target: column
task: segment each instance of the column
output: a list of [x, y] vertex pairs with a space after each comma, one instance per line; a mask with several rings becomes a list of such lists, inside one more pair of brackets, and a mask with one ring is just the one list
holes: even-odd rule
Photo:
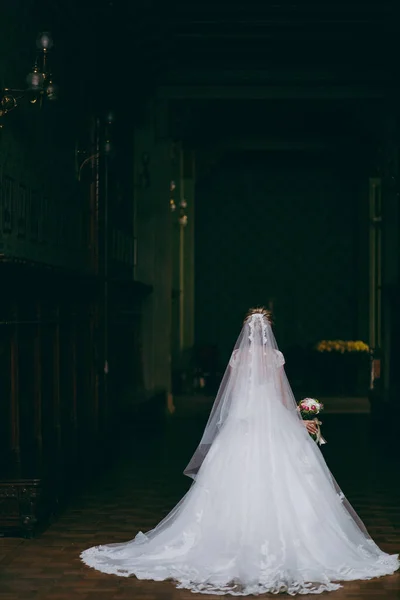
[[155, 170], [154, 180], [151, 187], [152, 199], [156, 217], [155, 222], [155, 263], [153, 301], [153, 317], [154, 335], [156, 339], [155, 348], [155, 378], [156, 390], [166, 391], [169, 410], [173, 411], [171, 392], [171, 321], [172, 299], [172, 245], [171, 214], [169, 202], [169, 187], [171, 179], [171, 142], [168, 135], [168, 104], [164, 101], [156, 104], [154, 108], [155, 130], [155, 137], [153, 150]]
[[53, 309], [54, 318], [53, 345], [53, 403], [55, 440], [55, 450], [56, 456], [58, 459], [61, 453], [62, 438], [61, 415], [61, 386], [60, 363], [60, 307], [58, 299], [56, 301], [56, 305]]
[[12, 317], [15, 322], [12, 328], [10, 347], [10, 368], [11, 390], [11, 409], [10, 413], [11, 423], [11, 450], [13, 463], [19, 466], [21, 458], [20, 437], [20, 421], [19, 398], [19, 355], [18, 324], [17, 324], [19, 313], [17, 303], [15, 303], [12, 310]]
[[[155, 214], [151, 201], [151, 183], [152, 153], [154, 137], [154, 132], [151, 121], [150, 116], [146, 115], [141, 126], [136, 128], [134, 135], [134, 178], [135, 200], [134, 235], [136, 242], [136, 253], [135, 280], [153, 286], [154, 282], [154, 266]], [[155, 385], [154, 376], [154, 357], [153, 353], [155, 340], [153, 340], [153, 299], [151, 295], [144, 300], [141, 312], [142, 323], [141, 337], [144, 391], [149, 394], [153, 393]]]
[[173, 371], [178, 377], [182, 376], [189, 366], [194, 340], [194, 211], [195, 180], [194, 175], [194, 153], [192, 149], [185, 148], [182, 142], [174, 143], [172, 162], [172, 171], [174, 188], [171, 192], [172, 224], [172, 286], [173, 290], [172, 309], [172, 351]]
[[183, 184], [183, 155], [182, 144], [179, 142], [174, 142], [172, 146], [171, 161], [171, 176], [172, 174], [170, 193], [171, 222], [172, 232], [172, 332], [171, 336], [172, 354], [172, 371], [175, 376], [180, 376], [182, 366], [181, 361], [181, 296], [182, 292], [181, 269], [181, 237], [182, 233], [180, 223], [180, 214], [181, 210], [180, 206], [184, 195]]
[[142, 314], [142, 337], [144, 378], [145, 392], [150, 395], [161, 393], [171, 394], [171, 319], [172, 297], [172, 247], [170, 199], [169, 192], [171, 177], [171, 144], [168, 134], [167, 103], [155, 101], [148, 108], [147, 116], [142, 126], [135, 131], [135, 198], [136, 204], [135, 235], [137, 242], [136, 280], [151, 285], [153, 289], [152, 293], [144, 300]]
[[186, 205], [187, 223], [183, 231], [183, 244], [182, 297], [182, 311], [181, 324], [182, 328], [181, 335], [181, 346], [185, 364], [187, 365], [191, 357], [194, 345], [195, 337], [195, 156], [193, 150], [189, 149], [184, 152], [183, 184], [184, 194]]
[[[71, 361], [71, 370], [70, 374], [71, 380], [71, 391], [70, 420], [71, 431], [70, 450], [74, 458], [77, 454], [79, 441], [78, 436], [78, 354], [77, 356], [78, 348], [78, 313], [77, 315], [78, 306], [76, 302], [73, 302], [71, 307], [69, 340]], [[107, 406], [103, 407], [103, 423], [106, 425], [108, 415], [107, 412]], [[80, 422], [79, 425], [83, 427], [87, 424]], [[107, 430], [105, 425], [104, 429]]]
[[382, 338], [381, 317], [382, 301], [381, 303], [382, 287], [382, 236], [381, 231], [382, 209], [382, 199], [381, 178], [371, 178], [369, 182], [369, 344], [372, 349], [377, 350], [381, 348]]
[[98, 337], [97, 333], [99, 329], [99, 308], [97, 300], [90, 299], [88, 307], [89, 325], [89, 349], [90, 354], [89, 371], [89, 390], [91, 402], [90, 419], [91, 417], [91, 434], [96, 441], [99, 437], [100, 430], [99, 415], [99, 397], [100, 383], [98, 366], [99, 362], [99, 358]]
[[34, 343], [34, 433], [37, 456], [40, 462], [42, 456], [42, 446], [43, 442], [42, 437], [42, 312], [41, 299], [37, 300], [36, 313], [36, 318], [37, 320]]
[[399, 206], [399, 146], [396, 138], [397, 124], [395, 107], [389, 106], [387, 110], [384, 125], [384, 134], [382, 160], [382, 308], [383, 388], [386, 396], [395, 402], [399, 411], [400, 409], [398, 394], [400, 386], [400, 380], [398, 376], [398, 362], [399, 358], [398, 339], [399, 320], [398, 313], [398, 294], [400, 261], [399, 252], [400, 245], [399, 234], [400, 211]]

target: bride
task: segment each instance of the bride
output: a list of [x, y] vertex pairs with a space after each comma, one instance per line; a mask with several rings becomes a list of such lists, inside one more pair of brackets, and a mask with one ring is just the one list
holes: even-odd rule
[[164, 520], [147, 534], [139, 532], [132, 541], [89, 548], [81, 553], [82, 560], [89, 566], [106, 573], [159, 581], [173, 579], [178, 587], [209, 594], [251, 595], [269, 593], [306, 594], [337, 590], [341, 581], [368, 579], [394, 573], [399, 567], [398, 555], [389, 555], [379, 549], [342, 493], [329, 470], [316, 443], [312, 440], [300, 416], [283, 367], [285, 361], [276, 344], [268, 313], [263, 309], [253, 309], [247, 316], [219, 390], [201, 441], [185, 472], [194, 482], [185, 496]]

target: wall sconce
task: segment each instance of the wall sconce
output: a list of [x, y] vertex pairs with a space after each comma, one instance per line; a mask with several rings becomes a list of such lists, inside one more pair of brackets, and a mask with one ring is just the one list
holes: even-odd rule
[[180, 212], [179, 219], [179, 223], [182, 227], [186, 227], [188, 223], [188, 217], [186, 213], [187, 205], [187, 201], [183, 198], [179, 204]]
[[176, 188], [176, 186], [175, 181], [171, 180], [169, 189], [170, 193], [170, 208], [171, 212], [175, 212], [176, 208], [176, 204], [174, 199], [172, 196]]
[[[178, 222], [182, 227], [186, 227], [188, 222], [188, 218], [186, 213], [187, 205], [187, 201], [183, 198], [179, 203], [179, 211]], [[177, 208], [177, 204], [172, 196], [176, 189], [176, 183], [172, 180], [170, 183], [169, 192], [170, 190], [170, 199], [169, 203], [171, 212], [176, 212]]]
[[37, 103], [41, 108], [44, 97], [51, 101], [57, 99], [57, 86], [53, 83], [52, 76], [49, 70], [48, 63], [48, 57], [53, 45], [53, 41], [49, 32], [41, 32], [36, 40], [37, 52], [37, 56], [32, 70], [28, 75], [26, 79], [28, 86], [26, 89], [4, 88], [0, 91], [0, 118], [18, 106], [21, 99], [27, 97], [32, 105]]
[[113, 154], [112, 133], [112, 129], [115, 119], [114, 113], [110, 111], [107, 115], [105, 119], [98, 118], [95, 126], [97, 142], [95, 144], [95, 148], [91, 148], [90, 150], [80, 149], [78, 143], [75, 148], [75, 168], [77, 180], [81, 182], [81, 176], [83, 168], [93, 160], [98, 160], [102, 157], [107, 157]]

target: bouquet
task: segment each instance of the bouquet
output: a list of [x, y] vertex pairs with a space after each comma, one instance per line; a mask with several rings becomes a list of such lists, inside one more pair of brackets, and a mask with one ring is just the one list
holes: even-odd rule
[[316, 434], [310, 434], [313, 439], [320, 445], [327, 443], [325, 439], [322, 436], [320, 427], [323, 423], [317, 417], [324, 408], [323, 404], [316, 399], [312, 398], [305, 398], [298, 403], [298, 409], [301, 415], [304, 420], [312, 420], [315, 424], [317, 428]]

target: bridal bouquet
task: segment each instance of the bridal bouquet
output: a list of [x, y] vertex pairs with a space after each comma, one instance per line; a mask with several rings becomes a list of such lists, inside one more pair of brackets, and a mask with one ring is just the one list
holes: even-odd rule
[[323, 404], [316, 399], [312, 398], [305, 398], [298, 403], [298, 409], [301, 415], [304, 420], [312, 420], [315, 424], [317, 428], [316, 434], [310, 434], [313, 439], [320, 445], [325, 444], [326, 440], [322, 437], [320, 427], [323, 423], [317, 417], [324, 408]]

